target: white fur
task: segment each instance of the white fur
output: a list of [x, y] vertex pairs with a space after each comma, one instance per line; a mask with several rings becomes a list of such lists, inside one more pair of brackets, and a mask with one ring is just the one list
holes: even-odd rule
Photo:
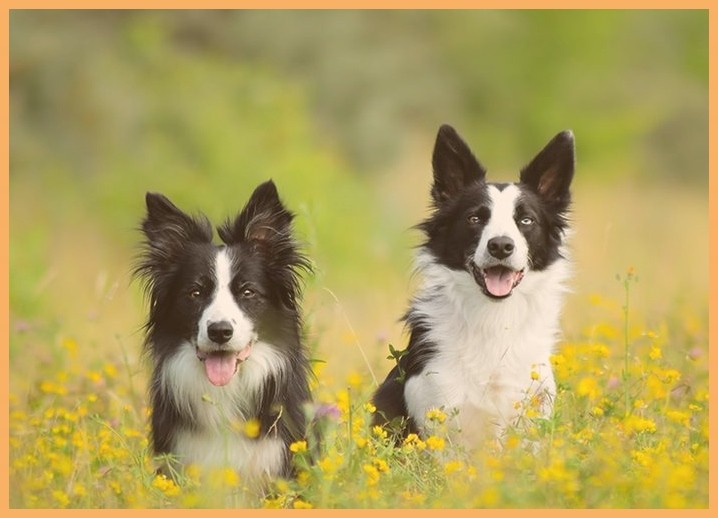
[[[515, 288], [511, 296], [500, 301], [491, 300], [482, 294], [474, 279], [467, 272], [453, 270], [436, 263], [430, 253], [424, 251], [418, 255], [417, 264], [424, 280], [415, 302], [413, 315], [419, 317], [429, 330], [427, 340], [435, 344], [437, 351], [419, 375], [411, 377], [406, 381], [404, 393], [409, 415], [421, 426], [429, 409], [442, 408], [449, 413], [456, 412], [457, 423], [462, 432], [458, 439], [467, 446], [474, 445], [478, 439], [492, 433], [499, 435], [505, 426], [512, 423], [518, 415], [515, 405], [534, 393], [545, 392], [543, 412], [550, 413], [555, 392], [555, 385], [550, 362], [559, 330], [558, 324], [562, 295], [566, 290], [564, 283], [571, 271], [566, 259], [560, 259], [544, 271], [538, 272], [528, 270], [521, 284]], [[539, 374], [539, 380], [531, 380], [532, 370]]]
[[497, 262], [488, 252], [488, 241], [495, 237], [506, 236], [513, 240], [515, 247], [514, 251], [502, 264], [515, 270], [524, 270], [528, 264], [529, 247], [523, 235], [519, 230], [514, 219], [514, 213], [516, 200], [521, 193], [516, 185], [509, 185], [501, 191], [494, 186], [490, 185], [487, 190], [492, 202], [491, 215], [483, 231], [474, 256], [475, 263], [480, 267]]
[[197, 431], [185, 431], [179, 433], [176, 442], [176, 448], [183, 463], [188, 464], [195, 463], [204, 467], [212, 468], [229, 466], [238, 471], [249, 480], [260, 480], [277, 474], [281, 469], [287, 452], [281, 439], [274, 437], [269, 437], [253, 440], [228, 430]]
[[233, 278], [231, 259], [228, 254], [227, 249], [220, 249], [215, 258], [215, 290], [212, 296], [212, 300], [202, 313], [199, 323], [197, 342], [199, 348], [206, 351], [212, 349], [216, 346], [208, 336], [208, 327], [213, 323], [224, 321], [231, 322], [233, 329], [233, 336], [226, 345], [228, 350], [239, 351], [256, 339], [256, 332], [252, 323], [237, 304], [231, 290], [231, 285]]
[[176, 406], [190, 416], [197, 425], [197, 430], [187, 431], [179, 435], [174, 450], [182, 462], [206, 465], [223, 465], [233, 467], [251, 476], [261, 471], [276, 473], [281, 465], [284, 453], [281, 441], [271, 435], [254, 441], [246, 439], [235, 427], [250, 417], [245, 414], [251, 401], [256, 401], [264, 387], [264, 381], [270, 373], [281, 378], [289, 367], [286, 359], [270, 344], [260, 341], [254, 345], [249, 359], [239, 365], [238, 371], [227, 385], [218, 387], [209, 382], [202, 362], [197, 358], [195, 348], [191, 343], [185, 342], [163, 365], [159, 381], [165, 394], [173, 399]]

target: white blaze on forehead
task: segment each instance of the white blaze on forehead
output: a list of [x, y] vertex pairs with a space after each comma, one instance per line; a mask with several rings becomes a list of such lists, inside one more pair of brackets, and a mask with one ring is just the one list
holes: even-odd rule
[[493, 238], [503, 236], [509, 237], [513, 240], [515, 247], [513, 254], [503, 262], [517, 271], [524, 268], [528, 265], [528, 245], [515, 220], [516, 205], [521, 193], [516, 185], [510, 184], [502, 190], [493, 185], [489, 185], [487, 190], [491, 201], [490, 217], [483, 231], [474, 256], [475, 263], [480, 266], [497, 261], [488, 254], [488, 241]]
[[508, 185], [502, 191], [494, 186], [489, 186], [488, 192], [492, 202], [491, 215], [485, 230], [494, 235], [510, 235], [513, 229], [517, 230], [514, 218], [516, 201], [521, 193], [515, 185]]
[[232, 291], [233, 273], [232, 260], [228, 250], [224, 248], [218, 251], [215, 257], [214, 272], [214, 291], [210, 298], [208, 305], [202, 313], [199, 324], [198, 343], [200, 349], [211, 346], [212, 342], [209, 338], [207, 329], [210, 324], [223, 321], [229, 322], [233, 329], [233, 336], [226, 345], [229, 350], [240, 350], [247, 346], [252, 339], [256, 338], [256, 333], [252, 322], [237, 304]]

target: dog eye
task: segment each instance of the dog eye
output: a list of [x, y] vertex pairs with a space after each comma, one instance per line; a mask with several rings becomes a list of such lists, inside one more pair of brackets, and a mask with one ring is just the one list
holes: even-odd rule
[[256, 291], [250, 288], [243, 288], [241, 291], [241, 296], [246, 299], [252, 298], [256, 295]]
[[202, 294], [202, 290], [199, 288], [195, 288], [197, 287], [190, 289], [189, 296], [192, 298], [199, 298]]
[[485, 224], [488, 220], [490, 216], [490, 209], [482, 206], [477, 210], [473, 212], [467, 216], [467, 222], [471, 225]]
[[533, 224], [535, 220], [531, 217], [526, 216], [526, 217], [521, 218], [520, 223], [521, 224], [527, 226]]

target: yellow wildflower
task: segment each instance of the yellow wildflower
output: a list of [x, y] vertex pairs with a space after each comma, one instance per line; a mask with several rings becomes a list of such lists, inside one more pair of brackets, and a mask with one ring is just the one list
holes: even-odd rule
[[652, 459], [650, 455], [645, 451], [637, 451], [635, 450], [630, 452], [632, 460], [642, 467], [646, 468], [650, 467], [652, 463]]
[[67, 389], [63, 386], [51, 381], [42, 381], [39, 386], [40, 391], [47, 394], [63, 395], [67, 395]]
[[431, 421], [434, 421], [440, 423], [444, 423], [447, 416], [445, 412], [440, 409], [435, 408], [429, 409], [426, 413], [426, 418]]
[[86, 373], [86, 377], [92, 382], [96, 384], [100, 383], [103, 379], [101, 373], [96, 371], [89, 371]]
[[576, 390], [577, 394], [581, 396], [587, 396], [591, 400], [595, 399], [599, 396], [599, 391], [598, 384], [595, 378], [591, 377], [583, 377], [578, 383]]
[[302, 486], [306, 486], [309, 481], [310, 477], [310, 473], [306, 471], [301, 471], [296, 475], [296, 479], [298, 483]]
[[352, 436], [352, 439], [357, 446], [360, 449], [365, 447], [368, 443], [367, 439], [357, 434], [356, 434]]
[[327, 478], [331, 478], [333, 475], [341, 465], [343, 461], [343, 458], [338, 452], [334, 451], [316, 463]]
[[349, 413], [350, 400], [348, 391], [343, 390], [336, 393], [336, 405], [339, 409], [342, 415], [345, 416]]
[[520, 440], [517, 436], [512, 434], [512, 435], [508, 436], [504, 442], [504, 445], [506, 449], [513, 449], [520, 445]]
[[194, 493], [188, 493], [183, 496], [181, 500], [183, 508], [194, 508], [200, 505], [201, 500], [198, 494], [193, 492]]
[[298, 499], [294, 501], [292, 505], [294, 509], [313, 509], [313, 505], [300, 499]]
[[267, 497], [262, 501], [262, 507], [266, 509], [280, 509], [284, 507], [284, 503], [286, 500], [286, 495], [281, 495], [275, 498]]
[[376, 407], [370, 402], [368, 402], [363, 405], [364, 410], [368, 413], [372, 414], [376, 412]]
[[489, 486], [484, 489], [479, 496], [475, 504], [476, 507], [494, 507], [498, 503], [500, 495], [497, 488], [493, 486]]
[[361, 375], [356, 372], [351, 372], [347, 377], [347, 382], [352, 388], [357, 389], [361, 387], [363, 383], [363, 379]]
[[178, 486], [174, 482], [174, 481], [166, 477], [165, 475], [159, 474], [154, 479], [152, 482], [152, 486], [160, 491], [167, 496], [174, 496], [179, 494], [180, 490]]
[[116, 368], [113, 364], [107, 363], [103, 366], [103, 370], [106, 376], [110, 378], [115, 378], [117, 375], [117, 370]]
[[656, 425], [652, 420], [640, 417], [641, 416], [630, 415], [625, 419], [624, 424], [624, 428], [627, 432], [632, 433], [651, 433], [656, 431]]
[[664, 373], [664, 377], [663, 379], [664, 383], [670, 384], [675, 382], [681, 379], [681, 373], [675, 369], [667, 369]]
[[376, 467], [378, 471], [384, 473], [389, 471], [389, 467], [386, 461], [382, 459], [376, 458], [372, 460], [372, 464]]
[[428, 447], [433, 450], [440, 451], [444, 449], [445, 445], [445, 441], [443, 438], [432, 435], [427, 438], [425, 442]]
[[257, 438], [260, 433], [260, 423], [258, 419], [250, 419], [244, 423], [243, 430], [243, 434], [249, 438]]
[[690, 415], [689, 413], [676, 410], [665, 410], [665, 415], [669, 420], [680, 424], [687, 427], [690, 426]]
[[70, 504], [70, 499], [68, 495], [64, 491], [58, 490], [53, 490], [52, 495], [53, 499], [62, 507], [66, 507]]
[[378, 438], [383, 439], [387, 439], [388, 435], [387, 431], [380, 425], [375, 425], [372, 429], [372, 434]]
[[195, 484], [199, 484], [201, 473], [202, 475], [202, 470], [198, 464], [191, 463], [185, 466], [184, 473], [187, 478], [191, 483]]
[[230, 468], [226, 468], [222, 470], [221, 476], [223, 485], [227, 487], [238, 487], [240, 479], [236, 471]]
[[307, 445], [306, 441], [302, 440], [294, 442], [290, 444], [289, 448], [292, 453], [299, 453], [307, 451]]
[[491, 477], [493, 481], [499, 482], [503, 480], [505, 475], [503, 471], [498, 469], [496, 470], [492, 470], [491, 473]]
[[403, 442], [403, 450], [410, 453], [415, 450], [423, 451], [426, 447], [426, 443], [420, 439], [418, 435], [414, 433], [409, 433]]
[[78, 344], [75, 339], [66, 338], [61, 341], [61, 346], [67, 350], [69, 357], [73, 359], [76, 358], [78, 350]]
[[373, 485], [377, 484], [378, 480], [379, 480], [380, 476], [379, 470], [372, 464], [364, 464], [362, 468], [367, 475], [367, 481], [368, 485]]

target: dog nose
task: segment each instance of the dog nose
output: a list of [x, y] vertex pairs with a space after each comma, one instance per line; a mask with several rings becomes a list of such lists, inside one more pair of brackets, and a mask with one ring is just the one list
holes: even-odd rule
[[222, 321], [214, 322], [208, 325], [207, 332], [210, 339], [217, 344], [223, 344], [229, 341], [233, 335], [233, 328], [230, 322], [224, 320]]
[[490, 255], [498, 259], [503, 259], [511, 255], [515, 247], [513, 240], [509, 237], [505, 236], [493, 237], [488, 242], [488, 250]]

